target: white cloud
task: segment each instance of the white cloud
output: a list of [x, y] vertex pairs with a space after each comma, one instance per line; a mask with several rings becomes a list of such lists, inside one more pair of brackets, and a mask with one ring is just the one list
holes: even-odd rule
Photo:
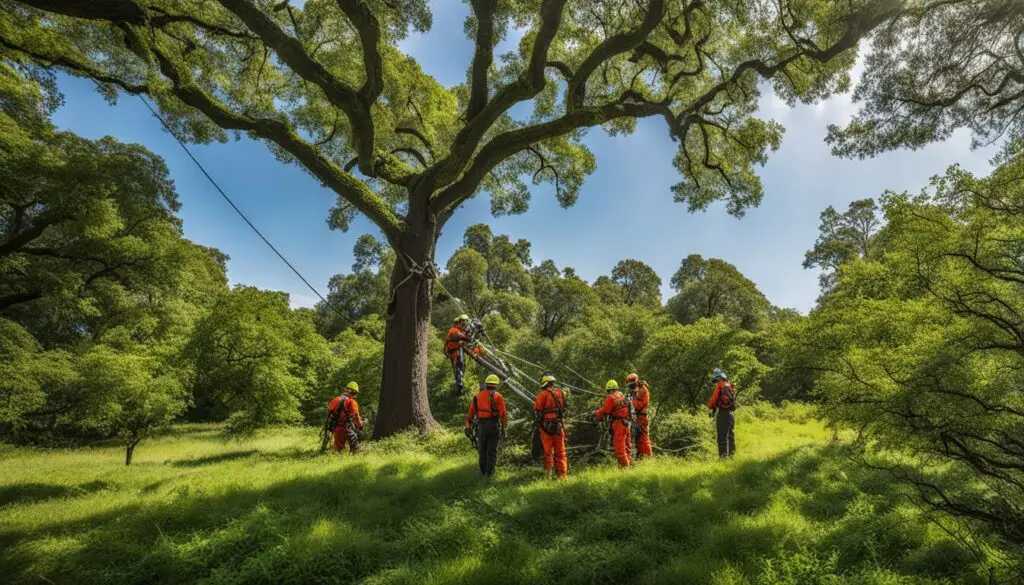
[[313, 308], [320, 299], [312, 295], [296, 293], [289, 293], [290, 305], [291, 309], [304, 308]]

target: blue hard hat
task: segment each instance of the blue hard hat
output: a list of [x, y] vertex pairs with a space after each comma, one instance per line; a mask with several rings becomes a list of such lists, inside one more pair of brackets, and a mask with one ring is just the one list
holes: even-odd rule
[[727, 375], [719, 368], [715, 368], [713, 372], [713, 379], [717, 380], [719, 379], [724, 380], [728, 379]]

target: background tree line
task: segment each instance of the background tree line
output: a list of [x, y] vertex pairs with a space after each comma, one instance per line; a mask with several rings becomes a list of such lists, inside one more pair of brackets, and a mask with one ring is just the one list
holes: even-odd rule
[[[441, 417], [456, 417], [463, 406], [450, 396], [439, 331], [463, 305], [484, 318], [495, 343], [538, 364], [568, 364], [596, 381], [637, 369], [649, 380], [663, 416], [700, 405], [709, 368], [721, 365], [736, 378], [743, 400], [813, 399], [833, 424], [855, 430], [865, 463], [889, 469], [956, 532], [993, 534], [1010, 554], [1020, 550], [1024, 480], [1022, 346], [1021, 121], [1024, 17], [1016, 0], [801, 2], [758, 13], [733, 5], [654, 2], [604, 18], [557, 1], [473, 6], [468, 28], [476, 49], [466, 85], [444, 89], [393, 48], [404, 35], [430, 26], [424, 2], [365, 4], [341, 14], [331, 2], [312, 2], [298, 11], [240, 0], [181, 6], [32, 0], [0, 3], [0, 204], [0, 431], [11, 441], [61, 443], [116, 438], [124, 442], [127, 462], [141, 438], [177, 419], [226, 421], [235, 432], [275, 423], [315, 422], [341, 376], [364, 380], [371, 417], [379, 396], [392, 400], [385, 431], [432, 422], [428, 394]], [[831, 128], [827, 140], [839, 156], [871, 156], [900, 147], [917, 148], [968, 127], [979, 145], [1005, 138], [1008, 144], [986, 178], [951, 169], [920, 195], [891, 193], [823, 213], [820, 234], [804, 265], [823, 269], [821, 299], [808, 317], [772, 305], [726, 261], [687, 256], [669, 282], [676, 293], [662, 306], [661, 277], [639, 260], [625, 259], [591, 283], [552, 261], [533, 262], [528, 244], [474, 225], [440, 279], [454, 299], [422, 283], [395, 291], [416, 266], [432, 260], [436, 232], [467, 197], [487, 191], [496, 214], [524, 212], [530, 193], [522, 177], [554, 183], [560, 203], [571, 206], [595, 160], [580, 140], [589, 126], [627, 133], [641, 117], [662, 116], [679, 143], [677, 198], [697, 210], [721, 199], [736, 216], [762, 198], [755, 169], [779, 143], [782, 128], [752, 116], [761, 78], [790, 103], [812, 101], [847, 88], [854, 47], [863, 36], [873, 45], [856, 95], [864, 106], [845, 128]], [[60, 102], [49, 67], [98, 80], [104, 92], [149, 93], [185, 139], [202, 143], [241, 130], [267, 141], [286, 160], [295, 160], [340, 195], [331, 223], [342, 229], [360, 212], [380, 226], [386, 243], [360, 238], [352, 271], [331, 280], [331, 309], [292, 310], [283, 294], [227, 285], [225, 255], [182, 238], [176, 197], [162, 161], [141, 147], [79, 137], [53, 128], [48, 116]], [[531, 30], [508, 60], [494, 67], [492, 48], [513, 21]], [[536, 107], [530, 122], [510, 118], [508, 108], [532, 99]], [[252, 54], [278, 53], [265, 75], [249, 68]], [[401, 353], [406, 335], [429, 341]], [[609, 82], [608, 67], [633, 73]], [[328, 38], [336, 24], [348, 32]]]

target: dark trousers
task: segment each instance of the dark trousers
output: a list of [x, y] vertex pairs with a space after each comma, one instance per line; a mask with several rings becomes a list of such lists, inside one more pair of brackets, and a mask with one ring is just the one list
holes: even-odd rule
[[735, 451], [735, 442], [734, 429], [735, 425], [734, 412], [725, 410], [719, 410], [716, 417], [717, 439], [719, 454], [721, 458], [730, 457], [734, 455]]
[[459, 349], [450, 354], [455, 384], [455, 391], [457, 395], [461, 395], [463, 392], [463, 379], [466, 367], [464, 353], [462, 349]]
[[499, 421], [496, 417], [495, 419], [480, 419], [478, 429], [478, 442], [479, 464], [481, 474], [490, 478], [494, 474], [497, 461], [497, 455], [498, 445], [500, 438], [499, 425]]

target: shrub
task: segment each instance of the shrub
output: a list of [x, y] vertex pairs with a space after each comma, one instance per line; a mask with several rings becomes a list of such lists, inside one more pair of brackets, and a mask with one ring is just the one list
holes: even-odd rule
[[715, 440], [713, 430], [713, 424], [705, 415], [679, 410], [666, 415], [654, 417], [651, 423], [651, 434], [655, 445], [659, 450], [678, 455], [711, 455]]

